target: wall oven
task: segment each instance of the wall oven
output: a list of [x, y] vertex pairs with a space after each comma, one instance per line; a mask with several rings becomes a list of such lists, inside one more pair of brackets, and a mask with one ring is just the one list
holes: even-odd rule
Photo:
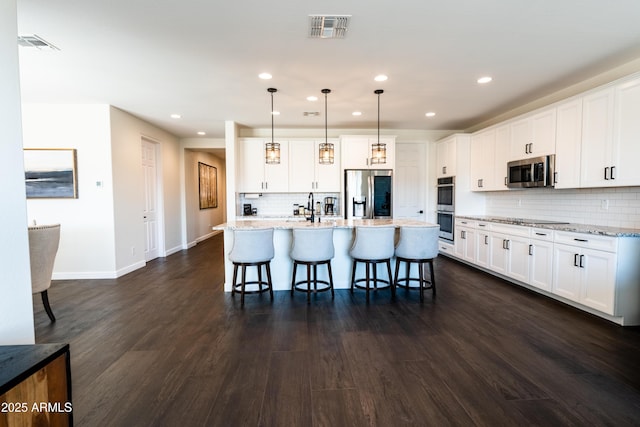
[[440, 238], [451, 241], [454, 241], [454, 219], [455, 197], [455, 181], [454, 177], [446, 177], [437, 179], [437, 221], [440, 226]]
[[437, 222], [440, 227], [439, 237], [444, 240], [453, 241], [454, 239], [454, 213], [445, 211], [437, 211]]

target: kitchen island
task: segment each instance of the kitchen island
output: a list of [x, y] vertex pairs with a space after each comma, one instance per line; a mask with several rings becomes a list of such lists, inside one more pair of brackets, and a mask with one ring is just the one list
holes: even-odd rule
[[[400, 227], [440, 227], [436, 224], [420, 221], [404, 219], [338, 219], [334, 217], [329, 217], [313, 223], [298, 218], [265, 220], [240, 220], [226, 223], [213, 227], [213, 230], [224, 230], [225, 291], [230, 292], [232, 288], [233, 274], [233, 265], [229, 260], [228, 255], [233, 245], [233, 230], [240, 229], [274, 228], [274, 243], [275, 255], [271, 263], [273, 290], [289, 290], [291, 286], [293, 263], [289, 255], [292, 243], [292, 229], [297, 228], [322, 227], [334, 227], [334, 241], [335, 255], [331, 263], [335, 289], [350, 289], [351, 266], [352, 262], [349, 251], [355, 236], [355, 228], [361, 226], [373, 227], [392, 226], [397, 228], [396, 235], [397, 240]], [[318, 268], [318, 279], [327, 280], [326, 268]], [[247, 280], [256, 280], [257, 275], [254, 269], [248, 269], [247, 274]], [[357, 277], [363, 277], [363, 266], [358, 265]], [[379, 277], [384, 278], [388, 275], [380, 265]], [[302, 275], [305, 269], [299, 269], [298, 274]]]

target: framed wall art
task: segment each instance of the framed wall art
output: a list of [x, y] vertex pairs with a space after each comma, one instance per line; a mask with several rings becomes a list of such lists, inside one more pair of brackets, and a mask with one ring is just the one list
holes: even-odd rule
[[217, 195], [217, 168], [201, 162], [198, 162], [199, 182], [199, 208], [201, 209], [217, 208], [218, 204]]
[[24, 156], [26, 188], [26, 199], [45, 198], [78, 198], [77, 183], [77, 170], [76, 149], [24, 149]]

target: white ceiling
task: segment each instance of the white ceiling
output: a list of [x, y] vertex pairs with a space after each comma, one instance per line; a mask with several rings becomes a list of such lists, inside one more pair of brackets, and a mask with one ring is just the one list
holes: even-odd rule
[[[328, 124], [330, 128], [376, 128], [377, 109], [376, 89], [381, 88], [381, 128], [418, 130], [466, 129], [498, 114], [640, 57], [640, 1], [636, 0], [468, 0], [446, 1], [413, 0], [383, 1], [327, 0], [241, 0], [224, 2], [208, 0], [158, 1], [144, 0], [75, 1], [67, 0], [17, 0], [19, 35], [36, 34], [60, 48], [55, 51], [20, 48], [21, 82], [24, 102], [69, 103], [107, 103], [124, 110], [182, 137], [195, 137], [197, 131], [206, 131], [208, 137], [223, 137], [225, 119], [253, 128], [271, 127], [269, 87], [275, 87], [276, 128], [324, 128], [324, 113], [317, 117], [303, 117], [304, 111], [324, 111], [322, 88], [332, 89], [328, 99]], [[345, 39], [308, 39], [308, 14], [352, 14], [350, 29]], [[482, 75], [493, 75], [494, 81], [481, 87], [475, 80]], [[258, 74], [265, 71], [274, 75], [271, 81], [259, 80]], [[372, 79], [380, 72], [390, 77], [381, 84]], [[312, 104], [305, 98], [316, 94], [320, 100]], [[424, 117], [429, 110], [438, 113], [433, 119]], [[364, 112], [360, 118], [350, 115], [355, 109]], [[172, 113], [182, 114], [181, 120], [169, 118]]]

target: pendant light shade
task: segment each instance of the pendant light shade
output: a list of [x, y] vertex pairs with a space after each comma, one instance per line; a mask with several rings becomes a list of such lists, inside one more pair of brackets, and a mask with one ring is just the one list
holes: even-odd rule
[[273, 98], [273, 94], [278, 90], [274, 88], [269, 88], [267, 89], [271, 96], [271, 142], [265, 144], [265, 160], [266, 164], [280, 164], [280, 144], [274, 141], [274, 117]]
[[386, 164], [386, 143], [380, 143], [380, 96], [384, 91], [380, 89], [374, 91], [374, 93], [378, 95], [378, 106], [377, 135], [377, 143], [372, 144], [372, 153], [371, 164]]
[[325, 142], [319, 145], [319, 164], [334, 164], [334, 144], [328, 142], [327, 117], [327, 94], [332, 91], [329, 89], [322, 89], [322, 92], [325, 96]]

